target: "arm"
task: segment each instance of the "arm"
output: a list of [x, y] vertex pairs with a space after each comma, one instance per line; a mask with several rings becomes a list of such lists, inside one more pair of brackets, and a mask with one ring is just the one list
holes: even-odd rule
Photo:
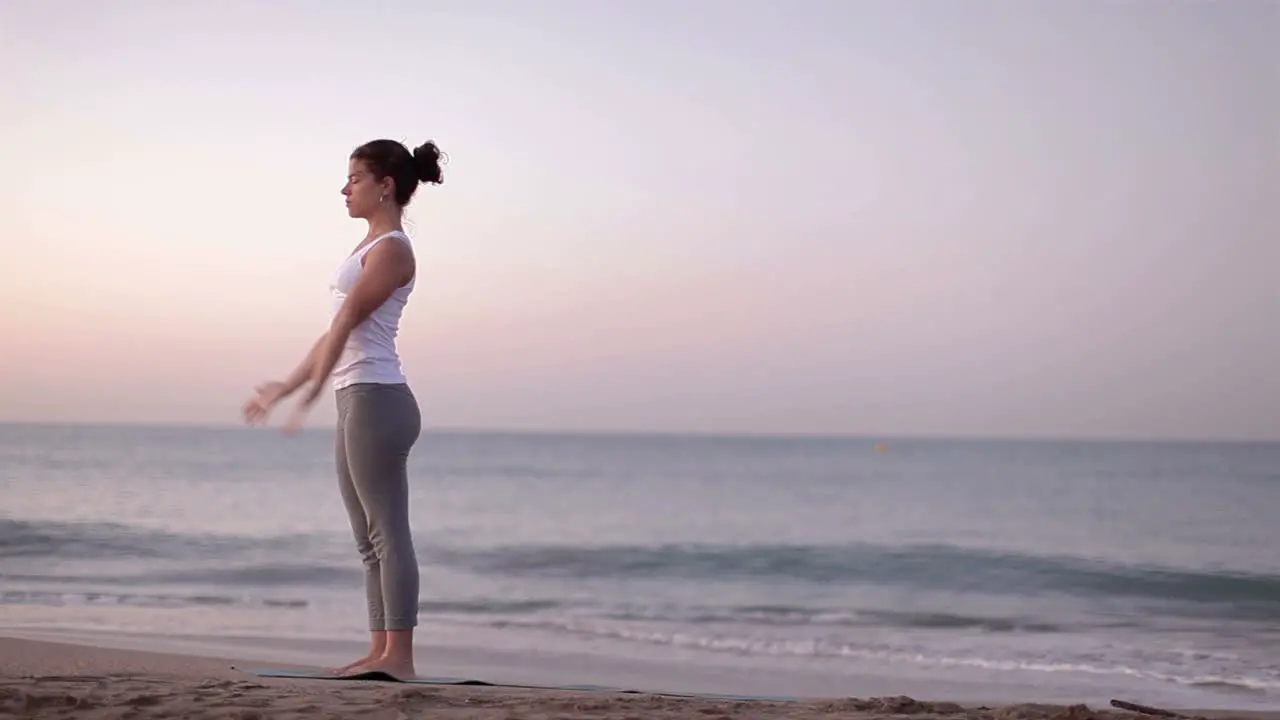
[[298, 390], [309, 377], [315, 364], [315, 359], [319, 350], [327, 338], [328, 331], [319, 337], [313, 344], [297, 367], [282, 381], [281, 398], [287, 397]]
[[265, 420], [270, 411], [276, 404], [296, 391], [308, 378], [315, 363], [315, 358], [327, 336], [327, 332], [313, 344], [302, 361], [286, 379], [262, 384], [257, 387], [253, 396], [244, 404], [242, 411], [245, 421], [250, 424], [256, 424]]
[[302, 405], [309, 405], [317, 399], [325, 382], [336, 364], [351, 332], [391, 296], [393, 292], [411, 278], [414, 271], [414, 256], [405, 243], [394, 239], [380, 242], [364, 257], [364, 267], [361, 276], [334, 317], [329, 330], [318, 342], [311, 355], [310, 373], [303, 382], [310, 383], [302, 399]]

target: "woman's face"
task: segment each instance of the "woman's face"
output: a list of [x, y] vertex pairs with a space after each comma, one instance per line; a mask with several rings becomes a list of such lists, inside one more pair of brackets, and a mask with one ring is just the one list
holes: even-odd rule
[[387, 178], [380, 182], [370, 173], [362, 160], [353, 158], [349, 162], [347, 181], [342, 189], [349, 215], [354, 218], [370, 218], [380, 205], [391, 200], [391, 180]]

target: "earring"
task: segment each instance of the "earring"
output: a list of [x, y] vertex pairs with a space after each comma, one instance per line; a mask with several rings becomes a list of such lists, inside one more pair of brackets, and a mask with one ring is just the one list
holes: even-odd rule
[[385, 203], [385, 194], [384, 192], [381, 196], [380, 194], [380, 203]]

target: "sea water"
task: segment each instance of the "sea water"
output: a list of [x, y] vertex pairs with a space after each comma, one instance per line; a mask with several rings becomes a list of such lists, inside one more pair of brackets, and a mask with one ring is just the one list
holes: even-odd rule
[[[1280, 444], [1144, 443], [509, 434], [426, 431], [411, 456], [411, 512], [421, 573], [421, 647], [441, 636], [479, 648], [657, 660], [672, 668], [720, 665], [800, 676], [888, 674], [929, 682], [1021, 687], [1032, 700], [1041, 688], [1096, 687], [1146, 700], [1212, 707], [1280, 706]], [[332, 432], [315, 429], [287, 439], [274, 430], [0, 425], [0, 624], [10, 628], [180, 634], [190, 637], [360, 641], [366, 636], [362, 571], [333, 474]], [[594, 682], [580, 670], [564, 682]]]

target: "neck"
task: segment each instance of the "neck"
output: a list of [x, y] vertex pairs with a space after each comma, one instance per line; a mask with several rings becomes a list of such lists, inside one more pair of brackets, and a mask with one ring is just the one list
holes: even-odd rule
[[376, 237], [394, 231], [402, 231], [401, 214], [397, 209], [387, 208], [376, 213], [368, 218], [369, 233], [369, 237]]

